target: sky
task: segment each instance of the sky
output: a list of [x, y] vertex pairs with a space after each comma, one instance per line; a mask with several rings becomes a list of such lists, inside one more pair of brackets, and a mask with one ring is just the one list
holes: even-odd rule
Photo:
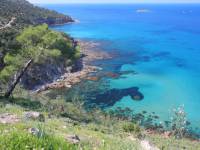
[[32, 3], [55, 3], [53, 4], [58, 3], [200, 3], [200, 0], [27, 0], [30, 1]]

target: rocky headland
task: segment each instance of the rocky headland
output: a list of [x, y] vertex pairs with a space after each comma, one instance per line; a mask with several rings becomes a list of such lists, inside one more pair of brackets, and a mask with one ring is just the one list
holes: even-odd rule
[[97, 71], [101, 70], [101, 68], [93, 65], [91, 63], [96, 60], [109, 59], [112, 57], [107, 53], [103, 51], [102, 50], [96, 49], [99, 45], [99, 43], [91, 41], [83, 41], [77, 40], [79, 47], [80, 45], [81, 54], [81, 58], [74, 63], [74, 65], [69, 67], [65, 68], [65, 72], [59, 77], [52, 82], [53, 83], [48, 83], [41, 86], [34, 91], [37, 93], [41, 93], [39, 92], [45, 91], [51, 89], [67, 88], [71, 88], [74, 85], [81, 82], [83, 80], [81, 79], [93, 80], [91, 81], [98, 80], [94, 77], [89, 77], [88, 75], [91, 73], [97, 72]]

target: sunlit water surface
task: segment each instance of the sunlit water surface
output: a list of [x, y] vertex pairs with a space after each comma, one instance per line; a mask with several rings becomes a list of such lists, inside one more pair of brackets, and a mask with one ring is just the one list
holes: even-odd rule
[[[107, 84], [105, 90], [118, 89], [125, 89], [133, 87], [138, 87], [140, 92], [144, 95], [143, 101], [136, 101], [127, 95], [119, 99], [111, 105], [106, 105], [102, 108], [107, 109], [119, 107], [123, 108], [128, 107], [132, 109], [136, 112], [146, 111], [151, 113], [154, 112], [159, 116], [159, 121], [163, 121], [170, 120], [171, 110], [181, 105], [184, 105], [187, 116], [193, 128], [200, 127], [200, 51], [200, 5], [181, 5], [45, 5], [45, 7], [67, 14], [80, 21], [79, 23], [70, 24], [66, 25], [53, 27], [55, 30], [64, 31], [77, 38], [102, 42], [102, 47], [105, 51], [112, 52], [116, 52], [117, 56], [110, 60], [98, 62], [95, 63], [104, 68], [104, 70], [118, 73], [126, 71], [134, 71], [134, 73], [121, 74], [120, 78], [104, 78]], [[142, 13], [136, 10], [147, 9], [148, 11]], [[95, 103], [95, 100], [90, 102]]]

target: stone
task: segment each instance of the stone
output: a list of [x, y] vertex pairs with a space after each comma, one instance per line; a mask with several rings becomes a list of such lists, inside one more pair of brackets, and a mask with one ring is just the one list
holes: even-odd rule
[[0, 123], [5, 124], [11, 124], [16, 123], [20, 121], [20, 119], [17, 115], [8, 113], [3, 113], [5, 114], [0, 114]]
[[66, 140], [71, 143], [74, 144], [78, 144], [80, 142], [80, 138], [76, 135], [67, 135]]
[[165, 138], [169, 138], [172, 134], [173, 133], [169, 131], [165, 131], [163, 134], [163, 135]]
[[141, 95], [134, 95], [132, 96], [131, 96], [133, 100], [139, 101], [143, 99], [143, 96]]
[[40, 130], [37, 128], [30, 128], [29, 127], [28, 132], [34, 135], [39, 135]]
[[32, 112], [25, 112], [24, 114], [24, 118], [28, 120], [38, 120], [42, 122], [46, 121], [45, 120], [45, 116], [39, 112], [35, 112], [31, 111]]
[[142, 140], [140, 143], [142, 149], [145, 150], [160, 150], [160, 149], [151, 144], [148, 140]]
[[126, 138], [132, 141], [136, 141], [137, 139], [131, 135], [130, 135]]

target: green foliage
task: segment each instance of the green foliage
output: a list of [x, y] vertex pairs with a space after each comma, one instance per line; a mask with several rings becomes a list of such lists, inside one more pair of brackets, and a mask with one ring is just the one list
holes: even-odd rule
[[142, 134], [141, 129], [142, 128], [138, 126], [140, 125], [131, 122], [128, 122], [124, 124], [123, 127], [124, 132], [132, 133], [136, 135], [137, 137], [141, 137], [142, 136], [141, 132]]
[[81, 57], [80, 46], [78, 46], [75, 48], [74, 55], [74, 59], [79, 59]]
[[[24, 122], [23, 121], [15, 124], [5, 124], [7, 125], [0, 124], [0, 149], [7, 150], [17, 149], [23, 150], [25, 146], [31, 146], [25, 149], [31, 149], [35, 148], [39, 150], [43, 148], [46, 149], [72, 149], [76, 149], [91, 150], [89, 149], [106, 150], [111, 149], [116, 150], [133, 149], [138, 150], [142, 149], [140, 146], [140, 139], [141, 135], [145, 135], [145, 138], [157, 147], [164, 150], [185, 150], [183, 149], [192, 150], [199, 150], [200, 146], [199, 141], [192, 141], [188, 139], [177, 139], [174, 137], [170, 137], [166, 138], [163, 134], [148, 134], [141, 129], [138, 125], [123, 119], [121, 120], [114, 118], [116, 117], [106, 116], [106, 114], [101, 111], [96, 109], [90, 112], [86, 111], [84, 107], [82, 107], [82, 102], [78, 102], [77, 98], [74, 102], [67, 102], [63, 100], [59, 99], [56, 100], [52, 99], [47, 104], [44, 100], [40, 99], [45, 106], [46, 107], [41, 107], [40, 111], [45, 114], [45, 122], [38, 122], [38, 120], [28, 120]], [[11, 101], [20, 102], [15, 105], [11, 104], [4, 105], [0, 108], [0, 112], [3, 113], [8, 112], [20, 116], [24, 114], [24, 111], [32, 110], [31, 101], [27, 100], [30, 104], [22, 104], [25, 99], [21, 100], [19, 98]], [[80, 143], [75, 146], [73, 145], [69, 145], [64, 139], [69, 135], [74, 135], [74, 134], [78, 135], [81, 139]], [[34, 128], [36, 127], [39, 131], [35, 136], [31, 134], [26, 131], [30, 128]], [[83, 116], [88, 117], [93, 116], [90, 120], [90, 122], [79, 122], [78, 120], [82, 121]], [[70, 115], [66, 117], [62, 116], [63, 109], [60, 107], [64, 104], [64, 111]], [[76, 120], [72, 119], [76, 115]], [[81, 112], [85, 113], [82, 117]], [[46, 109], [47, 107], [50, 108], [52, 107], [52, 109]], [[37, 96], [41, 98], [41, 95]], [[20, 105], [21, 107], [17, 106]]]
[[54, 31], [50, 30], [46, 24], [44, 24], [39, 26], [33, 27], [31, 26], [23, 30], [23, 32], [16, 38], [17, 40], [22, 46], [20, 54], [24, 57], [27, 58], [33, 58], [37, 61], [42, 58], [45, 59], [55, 57], [63, 57], [66, 59], [70, 59], [75, 56], [76, 51], [74, 50], [72, 42], [67, 35]]
[[7, 133], [3, 132], [0, 136], [0, 149], [5, 150], [18, 150], [33, 149], [37, 149], [54, 150], [58, 149], [65, 150], [75, 150], [76, 148], [76, 147], [67, 143], [64, 139], [55, 137], [56, 136], [50, 135], [52, 136], [48, 135], [40, 136], [40, 137], [32, 135], [31, 134], [24, 131], [19, 132], [15, 131], [16, 132], [9, 132]]
[[[26, 30], [27, 34], [23, 33], [19, 38], [24, 45], [22, 46], [27, 46], [28, 42], [30, 42], [30, 47], [26, 47], [30, 50], [25, 49], [21, 49], [20, 41], [19, 43], [16, 38], [24, 28], [30, 25], [37, 25], [45, 23], [49, 25], [66, 23], [73, 21], [71, 17], [52, 11], [32, 5], [28, 1], [24, 0], [0, 0], [0, 27], [4, 26], [14, 18], [14, 20], [11, 25], [12, 26], [4, 29], [0, 31], [0, 89], [5, 88], [6, 84], [10, 79], [14, 75], [24, 62], [26, 59], [38, 56], [39, 54], [44, 58], [49, 56], [53, 58], [57, 58], [64, 53], [68, 56], [76, 55], [70, 51], [71, 47], [68, 42], [64, 40], [60, 33], [52, 32], [49, 31], [44, 37], [43, 42], [44, 44], [47, 43], [46, 47], [40, 47], [40, 45], [36, 45], [36, 47], [33, 45], [36, 44], [42, 39], [39, 37], [44, 35], [45, 30], [43, 30], [45, 27], [41, 26], [36, 28], [30, 28]], [[53, 43], [58, 45], [52, 48], [51, 46], [51, 51], [48, 51], [49, 45], [48, 43], [51, 43], [55, 36], [61, 38], [57, 41], [56, 37]], [[62, 44], [58, 47], [59, 43]], [[68, 51], [65, 51], [67, 47]], [[16, 57], [20, 55], [22, 57]], [[48, 27], [46, 26], [46, 31]], [[36, 62], [40, 59], [38, 58]], [[40, 53], [36, 52], [40, 51]]]
[[184, 106], [182, 106], [178, 107], [179, 108], [173, 110], [173, 115], [171, 119], [172, 119], [172, 129], [171, 129], [173, 133], [176, 138], [183, 138], [187, 133], [188, 132], [187, 121], [186, 112], [185, 114]]
[[108, 113], [113, 116], [119, 119], [126, 120], [132, 120], [132, 110], [131, 109], [127, 107], [126, 108], [116, 107], [118, 108], [111, 110], [113, 109], [109, 110], [109, 112]]
[[59, 13], [35, 6], [29, 3], [28, 1], [24, 0], [1, 0], [0, 3], [0, 27], [2, 24], [6, 24], [12, 17], [15, 17], [16, 18], [15, 27], [18, 29], [20, 29], [27, 25], [31, 25], [29, 24], [36, 25], [42, 23], [47, 23], [51, 24], [55, 23], [56, 18], [60, 18], [65, 19], [66, 22], [71, 21], [73, 20], [70, 17]]
[[[73, 21], [71, 17], [52, 11], [32, 5], [28, 1], [24, 0], [1, 0], [0, 3], [0, 27], [4, 26], [12, 19], [10, 18], [15, 18], [14, 22], [11, 24], [13, 28], [7, 28], [0, 31], [0, 71], [5, 67], [4, 60], [3, 60], [6, 54], [8, 53], [12, 54], [18, 50], [20, 45], [18, 43], [15, 39], [18, 34], [26, 27], [30, 25], [38, 25], [44, 23], [46, 23], [50, 25], [53, 24], [71, 22]], [[54, 54], [55, 56], [59, 55], [59, 53], [54, 51], [52, 55]], [[36, 37], [40, 35], [40, 31], [35, 34]]]
[[29, 59], [33, 59], [35, 63], [40, 64], [44, 64], [48, 61], [46, 60], [54, 61], [67, 62], [62, 60], [71, 60], [73, 63], [73, 60], [79, 58], [80, 53], [78, 49], [74, 49], [72, 42], [69, 37], [65, 34], [50, 30], [46, 24], [45, 24], [34, 27], [32, 26], [24, 29], [21, 34], [19, 34], [16, 38], [17, 45], [20, 45], [17, 50], [8, 52], [5, 55], [3, 59], [4, 64], [4, 68], [0, 71], [0, 78], [3, 83], [7, 83], [9, 79], [14, 76], [17, 72]]
[[158, 134], [149, 134], [151, 135], [146, 135], [149, 140], [161, 150], [200, 150], [200, 145], [199, 141], [191, 141], [193, 140], [182, 138], [184, 139], [178, 139], [174, 137], [171, 137], [167, 138], [162, 136], [164, 135]]

